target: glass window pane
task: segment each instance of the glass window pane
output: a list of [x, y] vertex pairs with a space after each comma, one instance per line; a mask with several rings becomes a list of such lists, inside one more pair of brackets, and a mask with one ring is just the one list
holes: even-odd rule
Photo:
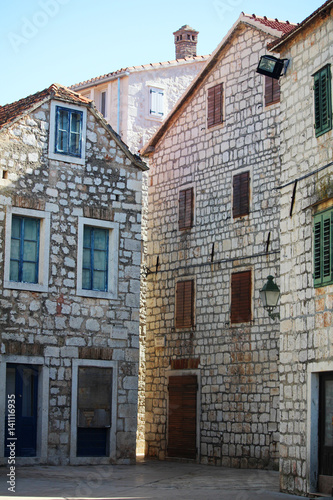
[[36, 275], [36, 264], [33, 263], [25, 262], [22, 267], [22, 281], [28, 283], [35, 283], [37, 282]]
[[58, 107], [58, 128], [62, 130], [68, 130], [69, 124], [69, 111], [63, 109], [59, 109]]
[[104, 229], [101, 229], [95, 228], [94, 233], [94, 248], [97, 249], [102, 250], [106, 250], [107, 246], [108, 235], [108, 231]]
[[83, 267], [85, 268], [89, 268], [90, 270], [91, 264], [91, 256], [90, 249], [84, 249], [83, 252]]
[[81, 127], [81, 114], [79, 113], [72, 113], [71, 116], [71, 132], [73, 132], [80, 133]]
[[20, 229], [21, 219], [13, 216], [12, 219], [12, 238], [20, 238]]
[[91, 271], [88, 269], [84, 269], [82, 273], [82, 288], [85, 289], [90, 290], [91, 288]]
[[104, 291], [106, 288], [106, 276], [104, 272], [100, 271], [94, 271], [93, 278], [93, 289], [95, 290], [99, 290]]
[[25, 219], [24, 220], [24, 239], [29, 240], [37, 240], [38, 232], [38, 221], [35, 219], [31, 219], [27, 218]]
[[23, 247], [23, 261], [25, 261], [36, 262], [38, 253], [37, 248], [37, 242], [25, 241]]
[[10, 266], [10, 281], [19, 281], [19, 263], [15, 261], [11, 261]]
[[105, 271], [107, 268], [107, 256], [106, 252], [97, 250], [97, 252], [95, 249], [94, 256], [94, 269], [97, 270], [101, 270]]
[[18, 240], [12, 240], [11, 243], [11, 259], [19, 260], [20, 252], [20, 241]]
[[84, 229], [84, 240], [83, 244], [85, 248], [90, 248], [91, 244], [90, 242], [91, 240], [91, 228], [89, 226], [85, 226]]

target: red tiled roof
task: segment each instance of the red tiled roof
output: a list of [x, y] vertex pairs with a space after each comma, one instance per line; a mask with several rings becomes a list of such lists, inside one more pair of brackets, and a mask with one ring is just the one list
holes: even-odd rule
[[260, 17], [262, 16], [257, 16], [254, 14], [251, 15], [242, 13], [244, 16], [249, 18], [252, 20], [271, 28], [279, 31], [283, 33], [284, 34], [291, 32], [297, 25], [289, 22], [290, 21], [281, 21], [277, 19], [272, 19], [265, 17], [267, 16]]
[[0, 107], [0, 127], [1, 127], [10, 122], [32, 107], [50, 96], [64, 100], [70, 100], [68, 101], [87, 104], [91, 102], [90, 100], [71, 90], [58, 84], [52, 84], [51, 86], [34, 94], [20, 100]]
[[76, 84], [72, 85], [68, 88], [73, 89], [79, 88], [83, 86], [89, 86], [93, 84], [101, 81], [110, 79], [115, 78], [120, 75], [127, 72], [131, 73], [132, 72], [145, 70], [162, 67], [167, 67], [172, 65], [181, 64], [192, 62], [204, 61], [208, 59], [209, 55], [204, 56], [189, 56], [182, 59], [178, 59], [164, 62], [154, 63], [149, 63], [149, 64], [133, 66], [124, 68], [96, 77], [90, 79]]
[[300, 23], [294, 27], [294, 29], [289, 32], [285, 33], [281, 38], [272, 42], [267, 45], [270, 50], [276, 50], [280, 46], [287, 40], [292, 38], [301, 30], [310, 23], [314, 19], [319, 15], [325, 13], [326, 9], [331, 8], [333, 4], [333, 0], [327, 0], [324, 4], [315, 11], [309, 16]]

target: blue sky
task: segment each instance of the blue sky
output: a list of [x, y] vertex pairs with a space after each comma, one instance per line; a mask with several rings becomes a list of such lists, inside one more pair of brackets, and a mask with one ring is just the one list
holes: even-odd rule
[[13, 0], [9, 2], [1, 1], [0, 14], [0, 42], [2, 74], [0, 80], [0, 105], [15, 101], [45, 88], [54, 83], [69, 85], [128, 66], [171, 60], [175, 57], [174, 51], [173, 32], [187, 23], [199, 32], [197, 53], [201, 55], [210, 54], [215, 48], [242, 12], [297, 22], [301, 22], [325, 2], [318, 0], [281, 0], [274, 2], [262, 0], [169, 0], [164, 3], [148, 0], [48, 0]]

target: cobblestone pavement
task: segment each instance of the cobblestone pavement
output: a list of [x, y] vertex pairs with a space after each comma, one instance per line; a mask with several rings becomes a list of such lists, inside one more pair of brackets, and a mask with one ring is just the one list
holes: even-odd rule
[[5, 467], [0, 467], [0, 499], [20, 498], [49, 499], [81, 499], [88, 498], [92, 499], [161, 500], [261, 500], [275, 500], [300, 499], [300, 497], [279, 493], [279, 472], [256, 470], [233, 469], [187, 463], [148, 461], [140, 460], [136, 465], [72, 466], [39, 466], [17, 467], [15, 473], [15, 493], [8, 491], [7, 476], [9, 470]]

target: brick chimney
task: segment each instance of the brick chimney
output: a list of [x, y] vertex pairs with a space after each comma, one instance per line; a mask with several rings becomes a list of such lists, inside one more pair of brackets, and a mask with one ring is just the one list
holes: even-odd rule
[[182, 59], [189, 56], [196, 56], [197, 38], [199, 32], [195, 30], [187, 25], [183, 25], [180, 29], [173, 33], [174, 35], [175, 49], [176, 59]]

